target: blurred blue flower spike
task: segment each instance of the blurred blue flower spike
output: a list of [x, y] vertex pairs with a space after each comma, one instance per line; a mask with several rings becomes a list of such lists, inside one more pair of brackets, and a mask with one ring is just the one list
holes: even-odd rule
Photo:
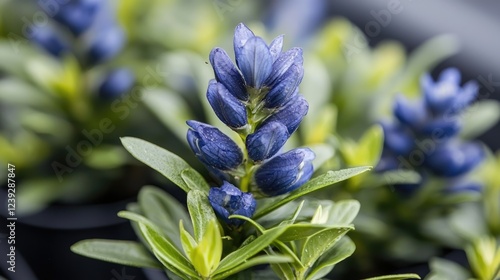
[[98, 90], [98, 94], [100, 98], [107, 99], [114, 99], [121, 96], [129, 90], [130, 90], [133, 85], [135, 81], [135, 77], [133, 73], [130, 69], [124, 68], [119, 68], [121, 69], [116, 69], [108, 73], [106, 77], [100, 86]]
[[[403, 165], [407, 168], [414, 169], [423, 175], [430, 174], [452, 180], [464, 175], [477, 166], [485, 157], [483, 149], [480, 145], [469, 142], [462, 142], [457, 139], [461, 129], [460, 113], [470, 105], [477, 95], [478, 87], [474, 81], [467, 82], [464, 86], [460, 86], [460, 80], [461, 76], [458, 70], [454, 68], [448, 68], [441, 73], [437, 81], [433, 81], [429, 74], [424, 75], [421, 80], [422, 98], [410, 101], [401, 95], [396, 98], [393, 110], [395, 121], [391, 122], [381, 122], [384, 130], [384, 149], [382, 157], [376, 170], [383, 171], [395, 169]], [[467, 190], [472, 188], [455, 188], [455, 190]], [[419, 158], [412, 160], [412, 155]]]
[[224, 134], [218, 129], [212, 126], [196, 121], [188, 121], [187, 124], [192, 128], [188, 130], [187, 137], [188, 143], [195, 154], [203, 163], [213, 168], [224, 171], [235, 169], [243, 162], [243, 155], [241, 149], [228, 136]]
[[255, 181], [260, 191], [266, 195], [271, 196], [280, 195], [295, 190], [311, 178], [313, 171], [312, 161], [316, 155], [308, 148], [298, 148], [275, 157], [263, 164], [255, 173]]
[[210, 203], [218, 216], [222, 218], [228, 225], [238, 227], [242, 225], [245, 221], [238, 219], [229, 219], [228, 217], [233, 214], [251, 217], [255, 211], [256, 207], [256, 201], [252, 194], [243, 192], [233, 185], [225, 181], [220, 188], [216, 187], [212, 187], [209, 192], [208, 198]]

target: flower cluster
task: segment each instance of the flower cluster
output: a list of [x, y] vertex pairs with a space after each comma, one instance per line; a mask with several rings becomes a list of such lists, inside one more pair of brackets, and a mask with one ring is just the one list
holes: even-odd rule
[[213, 175], [222, 183], [222, 188], [211, 188], [209, 199], [216, 212], [231, 225], [236, 226], [242, 225], [236, 219], [228, 220], [228, 215], [237, 214], [251, 217], [255, 209], [255, 201], [252, 193], [265, 196], [274, 196], [284, 194], [297, 188], [311, 178], [313, 171], [312, 161], [316, 155], [308, 148], [297, 148], [284, 153], [279, 153], [286, 141], [297, 128], [308, 110], [308, 103], [298, 92], [298, 86], [303, 76], [303, 66], [302, 49], [294, 48], [282, 53], [283, 36], [276, 37], [269, 46], [242, 23], [236, 27], [234, 38], [235, 65], [223, 49], [215, 48], [210, 52], [210, 61], [214, 69], [215, 79], [210, 81], [207, 91], [207, 98], [213, 110], [220, 120], [239, 135], [243, 148], [217, 128], [210, 125], [194, 121], [187, 122], [190, 127], [187, 134], [188, 143], [196, 155]]
[[[112, 1], [90, 0], [80, 0], [68, 1], [54, 1], [51, 5], [39, 0], [40, 7], [54, 20], [47, 24], [33, 27], [30, 39], [44, 50], [55, 57], [60, 58], [68, 54], [72, 54], [83, 61], [83, 66], [90, 66], [102, 63], [116, 56], [123, 48], [126, 41], [125, 32], [116, 21], [112, 9]], [[98, 89], [98, 95], [105, 99], [111, 99], [121, 95], [134, 84], [134, 74], [127, 68], [109, 70]]]
[[377, 167], [379, 171], [391, 170], [399, 168], [408, 168], [418, 170], [424, 177], [431, 175], [448, 179], [450, 183], [448, 190], [452, 191], [465, 190], [477, 190], [478, 186], [473, 183], [465, 183], [459, 179], [479, 164], [484, 156], [483, 150], [478, 144], [459, 140], [457, 136], [461, 129], [460, 115], [476, 97], [478, 90], [477, 84], [472, 81], [468, 82], [461, 87], [460, 82], [461, 76], [458, 70], [454, 68], [450, 68], [443, 71], [437, 81], [433, 81], [429, 74], [425, 74], [421, 80], [421, 85], [424, 97], [412, 102], [401, 96], [397, 97], [393, 110], [396, 121], [382, 123], [385, 135], [383, 156]]

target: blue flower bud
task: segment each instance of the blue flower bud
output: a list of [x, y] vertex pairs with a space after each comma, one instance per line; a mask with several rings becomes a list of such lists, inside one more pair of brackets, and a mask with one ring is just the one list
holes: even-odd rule
[[267, 45], [261, 37], [251, 37], [246, 42], [236, 56], [236, 63], [242, 74], [248, 87], [261, 88], [273, 69], [273, 60], [271, 54]]
[[34, 27], [31, 39], [33, 42], [41, 47], [46, 51], [52, 55], [57, 57], [61, 57], [64, 53], [69, 51], [69, 47], [67, 43], [56, 33], [56, 31], [49, 27]]
[[217, 116], [222, 122], [228, 126], [233, 129], [240, 129], [244, 127], [247, 123], [247, 117], [246, 108], [244, 104], [230, 93], [222, 83], [219, 83], [214, 80], [211, 80], [208, 87], [207, 92], [207, 98], [214, 111]]
[[449, 68], [443, 71], [436, 82], [432, 80], [431, 76], [427, 74], [422, 77], [421, 84], [424, 94], [424, 98], [427, 105], [434, 114], [457, 113], [462, 110], [472, 102], [477, 94], [478, 85], [474, 82], [469, 82], [462, 88], [460, 85], [461, 76], [459, 71], [455, 68]]
[[285, 74], [292, 65], [296, 65], [301, 66], [303, 65], [303, 55], [302, 57], [303, 52], [301, 48], [293, 48], [283, 53], [280, 53], [278, 57], [272, 66], [272, 71], [265, 83], [267, 85], [273, 84], [275, 81]]
[[268, 196], [274, 196], [283, 194], [292, 191], [296, 189], [309, 180], [312, 175], [313, 171], [312, 161], [316, 155], [308, 148], [297, 148], [274, 157], [260, 166], [256, 171], [254, 175], [254, 181], [258, 189], [264, 194]]
[[98, 31], [98, 32], [90, 44], [89, 48], [88, 53], [90, 60], [94, 63], [99, 63], [103, 61], [107, 60], [113, 57], [119, 53], [123, 47], [125, 42], [125, 36], [124, 32], [121, 27], [114, 24], [112, 24], [105, 27]]
[[125, 68], [119, 68], [121, 69], [116, 69], [107, 74], [107, 76], [103, 82], [100, 86], [98, 90], [98, 94], [101, 98], [106, 99], [114, 99], [121, 96], [126, 92], [131, 89], [135, 81], [135, 77], [133, 72], [129, 69]]
[[280, 122], [286, 126], [290, 135], [297, 129], [304, 116], [308, 113], [308, 104], [306, 100], [300, 94], [294, 94], [289, 100], [281, 109], [266, 119], [263, 124], [274, 121]]
[[224, 182], [220, 188], [212, 187], [209, 191], [208, 199], [216, 214], [225, 221], [228, 225], [238, 227], [242, 225], [244, 221], [240, 219], [229, 219], [229, 215], [240, 215], [252, 218], [256, 208], [256, 201], [251, 193], [243, 193], [243, 192], [228, 182]]
[[448, 141], [437, 147], [434, 152], [429, 155], [428, 156], [425, 161], [425, 165], [435, 174], [439, 176], [451, 177], [461, 175], [467, 173], [479, 164], [484, 159], [484, 153], [481, 147], [474, 143], [459, 143], [455, 141]]
[[266, 95], [264, 99], [266, 108], [275, 108], [280, 107], [285, 104], [297, 89], [303, 78], [304, 72], [302, 65], [293, 64], [288, 70], [271, 85], [270, 84], [271, 89]]
[[248, 100], [248, 96], [245, 85], [245, 82], [239, 71], [224, 50], [219, 48], [214, 48], [211, 52], [209, 58], [213, 68], [216, 79], [219, 83], [223, 84], [230, 93], [237, 98], [243, 101]]
[[242, 152], [236, 143], [218, 129], [212, 126], [199, 122], [190, 120], [186, 123], [192, 128], [188, 130], [187, 137], [188, 143], [195, 154], [204, 164], [223, 171], [235, 169], [237, 167], [243, 162], [243, 156]]
[[415, 145], [415, 140], [410, 131], [405, 127], [398, 124], [385, 122], [380, 122], [384, 132], [384, 146], [392, 152], [397, 155], [407, 155], [411, 152]]
[[272, 121], [260, 126], [255, 133], [248, 135], [246, 141], [246, 145], [249, 157], [256, 162], [265, 160], [270, 158], [276, 154], [283, 146], [286, 142], [290, 135], [289, 135], [287, 127], [281, 123], [276, 121]]
[[395, 102], [394, 107], [394, 114], [400, 122], [413, 128], [417, 128], [426, 120], [427, 116], [426, 107], [425, 109], [424, 103], [419, 100], [415, 102], [411, 102], [402, 95], [398, 95]]
[[58, 11], [54, 16], [55, 21], [56, 20], [67, 27], [74, 35], [78, 36], [89, 28], [93, 23], [100, 5], [100, 1], [96, 0], [81, 0], [77, 1], [61, 4]]

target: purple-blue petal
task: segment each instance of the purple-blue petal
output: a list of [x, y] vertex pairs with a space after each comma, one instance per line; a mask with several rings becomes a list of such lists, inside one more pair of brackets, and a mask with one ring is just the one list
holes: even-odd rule
[[254, 175], [254, 182], [261, 193], [268, 196], [275, 196], [289, 192], [299, 187], [308, 180], [309, 180], [312, 175], [312, 161], [316, 155], [308, 148], [298, 148], [273, 157], [258, 168]]
[[240, 53], [236, 55], [236, 62], [244, 78], [247, 85], [256, 88], [261, 88], [273, 69], [273, 60], [271, 54], [267, 45], [261, 37], [253, 37], [248, 39], [241, 49]]
[[211, 52], [209, 58], [214, 70], [215, 77], [218, 82], [223, 84], [229, 92], [237, 98], [243, 101], [248, 100], [248, 96], [245, 85], [245, 82], [239, 71], [224, 50], [220, 48], [214, 48]]
[[255, 133], [249, 135], [246, 140], [246, 145], [249, 157], [254, 161], [258, 162], [263, 160], [268, 159], [275, 155], [283, 146], [286, 142], [290, 135], [286, 126], [279, 122], [273, 121], [260, 126]]
[[211, 80], [208, 87], [207, 92], [207, 98], [212, 108], [217, 116], [222, 122], [228, 126], [233, 129], [238, 129], [244, 127], [247, 123], [247, 114], [245, 105], [228, 91], [224, 85], [215, 81], [216, 80]]
[[186, 123], [192, 128], [188, 130], [187, 137], [188, 143], [195, 154], [203, 163], [212, 167], [223, 171], [237, 168], [243, 161], [243, 155], [241, 150], [233, 140], [216, 128], [212, 126], [199, 122], [190, 120]]
[[309, 106], [307, 102], [303, 96], [296, 94], [278, 111], [269, 117], [264, 121], [264, 124], [272, 121], [276, 121], [280, 122], [286, 126], [290, 135], [293, 134], [298, 127], [301, 122], [303, 118], [307, 114]]
[[271, 89], [266, 95], [264, 99], [266, 108], [275, 108], [283, 106], [289, 99], [296, 90], [301, 82], [304, 74], [304, 71], [302, 65], [293, 64], [286, 72], [271, 85]]

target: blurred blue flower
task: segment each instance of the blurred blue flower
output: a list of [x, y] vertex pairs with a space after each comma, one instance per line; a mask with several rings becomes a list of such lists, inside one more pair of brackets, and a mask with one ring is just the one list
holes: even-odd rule
[[243, 154], [239, 147], [226, 135], [216, 128], [212, 126], [199, 122], [190, 120], [186, 123], [192, 128], [188, 130], [187, 137], [188, 143], [195, 154], [203, 163], [213, 168], [224, 171], [237, 168], [243, 161]]
[[221, 83], [216, 82], [215, 80], [211, 80], [208, 87], [207, 92], [207, 98], [211, 106], [215, 113], [221, 121], [229, 127], [236, 130], [241, 129], [246, 126], [247, 122], [247, 114], [245, 105], [227, 90], [225, 86]]
[[256, 208], [256, 202], [252, 194], [243, 192], [225, 180], [220, 188], [212, 187], [209, 191], [208, 199], [216, 214], [220, 217], [229, 225], [237, 227], [241, 226], [245, 222], [240, 219], [229, 219], [228, 217], [234, 214], [248, 217], [252, 217]]
[[439, 176], [452, 177], [462, 175], [468, 172], [478, 165], [483, 160], [485, 155], [483, 150], [480, 145], [473, 143], [460, 143], [456, 141], [448, 141], [438, 146], [431, 154], [426, 157], [425, 164], [430, 171]]
[[61, 57], [64, 53], [70, 51], [69, 45], [64, 40], [54, 29], [48, 26], [44, 26], [42, 27], [34, 27], [33, 32], [31, 38], [32, 41], [39, 46], [52, 55], [57, 57]]
[[435, 83], [429, 74], [427, 74], [422, 77], [421, 84], [424, 94], [424, 100], [427, 106], [433, 114], [454, 114], [460, 112], [470, 104], [474, 100], [477, 95], [478, 89], [478, 84], [474, 81], [468, 81], [462, 88], [460, 85], [461, 75], [457, 68], [448, 68], [441, 73], [437, 81]]
[[279, 122], [275, 121], [272, 121], [260, 126], [254, 133], [249, 135], [246, 140], [246, 146], [249, 156], [252, 160], [257, 162], [262, 161], [268, 159], [276, 154], [283, 146], [289, 137], [290, 135], [286, 126]]
[[68, 28], [73, 34], [77, 36], [84, 32], [91, 26], [100, 7], [102, 0], [77, 0], [73, 1], [66, 1], [57, 7], [58, 9], [53, 18]]
[[124, 68], [118, 68], [120, 69], [115, 69], [108, 73], [106, 77], [102, 83], [99, 87], [98, 92], [99, 97], [106, 99], [114, 99], [121, 96], [126, 92], [131, 89], [135, 82], [135, 78], [134, 74], [130, 69]]
[[313, 173], [312, 161], [316, 155], [308, 148], [297, 148], [276, 156], [264, 163], [255, 171], [254, 179], [258, 189], [264, 194], [268, 196], [274, 196], [286, 193], [295, 190], [310, 179]]
[[116, 25], [108, 25], [106, 26], [101, 26], [99, 31], [95, 34], [90, 43], [88, 50], [88, 57], [91, 62], [95, 63], [99, 63], [109, 59], [117, 55], [122, 49], [126, 41], [125, 34], [122, 28]]

